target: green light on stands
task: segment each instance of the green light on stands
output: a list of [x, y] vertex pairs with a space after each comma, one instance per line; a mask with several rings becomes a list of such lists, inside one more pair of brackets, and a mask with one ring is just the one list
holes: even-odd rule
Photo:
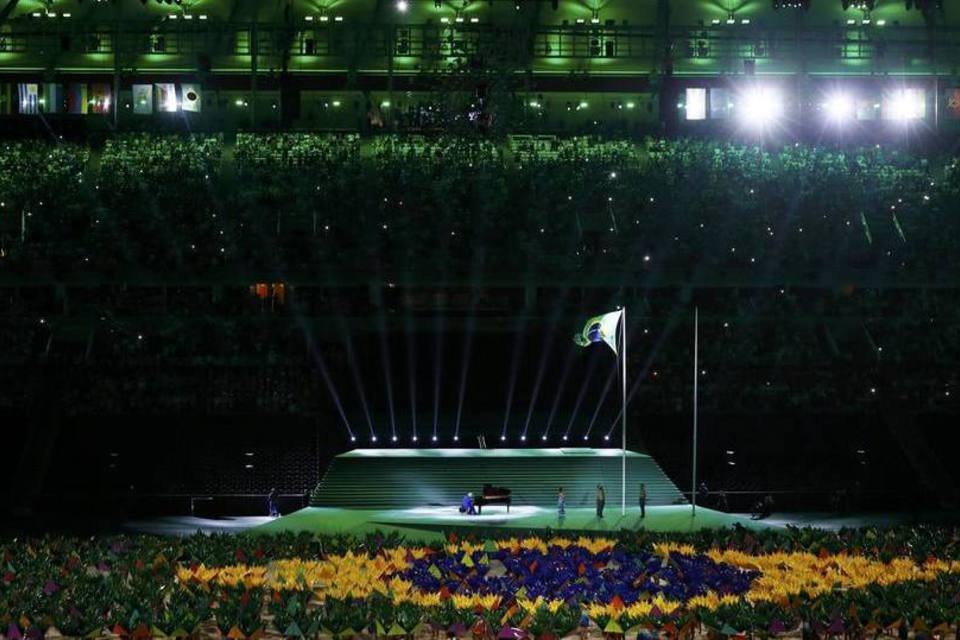
[[627, 102], [626, 104], [626, 108], [629, 109], [634, 109], [635, 107], [635, 103], [633, 102]]
[[388, 108], [392, 105], [391, 104], [389, 100], [385, 100], [380, 103], [381, 108]]
[[341, 106], [341, 102], [338, 100], [335, 100], [331, 102], [334, 107], [338, 107]]
[[589, 107], [589, 103], [585, 101], [581, 101], [578, 106], [579, 109], [585, 109]]

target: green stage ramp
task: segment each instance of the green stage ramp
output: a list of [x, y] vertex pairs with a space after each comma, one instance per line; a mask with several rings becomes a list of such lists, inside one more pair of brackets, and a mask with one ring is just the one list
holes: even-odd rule
[[[621, 450], [585, 448], [525, 449], [357, 449], [337, 456], [311, 496], [311, 506], [365, 509], [374, 508], [401, 508], [457, 505], [466, 492], [480, 493], [484, 483], [511, 489], [514, 505], [555, 507], [558, 487], [564, 486], [568, 508], [594, 506], [597, 483], [605, 485], [608, 507], [620, 506], [621, 497]], [[648, 505], [684, 504], [685, 498], [651, 457], [637, 452], [627, 451], [627, 505], [637, 506], [640, 482], [647, 484]]]

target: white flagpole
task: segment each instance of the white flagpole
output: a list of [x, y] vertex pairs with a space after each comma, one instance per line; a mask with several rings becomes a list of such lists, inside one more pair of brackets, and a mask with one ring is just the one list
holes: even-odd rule
[[621, 322], [621, 371], [622, 393], [622, 516], [626, 516], [626, 358], [627, 354], [626, 349], [626, 329], [625, 306], [622, 311]]
[[692, 516], [696, 515], [697, 477], [697, 449], [698, 427], [698, 375], [699, 371], [698, 366], [698, 308], [695, 307], [695, 324], [694, 347], [694, 361], [693, 410], [693, 439], [692, 462]]

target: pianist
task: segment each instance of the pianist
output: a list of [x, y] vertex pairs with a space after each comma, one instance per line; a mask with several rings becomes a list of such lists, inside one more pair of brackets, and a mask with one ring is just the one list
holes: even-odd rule
[[473, 492], [468, 492], [463, 498], [459, 509], [460, 513], [471, 515], [476, 515], [477, 513], [473, 496]]

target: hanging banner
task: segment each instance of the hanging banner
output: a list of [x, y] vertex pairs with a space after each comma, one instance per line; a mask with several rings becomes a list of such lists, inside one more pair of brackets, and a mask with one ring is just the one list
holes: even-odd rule
[[158, 83], [154, 85], [156, 94], [157, 104], [157, 111], [162, 112], [176, 112], [178, 108], [175, 84], [171, 83]]
[[45, 113], [60, 113], [64, 111], [65, 105], [65, 98], [63, 85], [56, 83], [47, 83], [41, 86], [42, 92], [40, 99], [40, 104], [41, 110]]
[[133, 114], [148, 115], [153, 113], [153, 85], [149, 84], [134, 84], [132, 88], [133, 90]]
[[947, 88], [947, 114], [950, 119], [960, 119], [960, 88]]
[[202, 101], [199, 85], [191, 83], [185, 83], [180, 85], [181, 91], [181, 107], [183, 111], [199, 113], [201, 111]]
[[72, 114], [87, 114], [89, 109], [87, 85], [83, 83], [73, 83], [69, 85], [67, 96], [67, 111]]
[[18, 85], [19, 95], [19, 114], [25, 114], [34, 115], [39, 113], [39, 91], [38, 84], [34, 83], [21, 83]]

